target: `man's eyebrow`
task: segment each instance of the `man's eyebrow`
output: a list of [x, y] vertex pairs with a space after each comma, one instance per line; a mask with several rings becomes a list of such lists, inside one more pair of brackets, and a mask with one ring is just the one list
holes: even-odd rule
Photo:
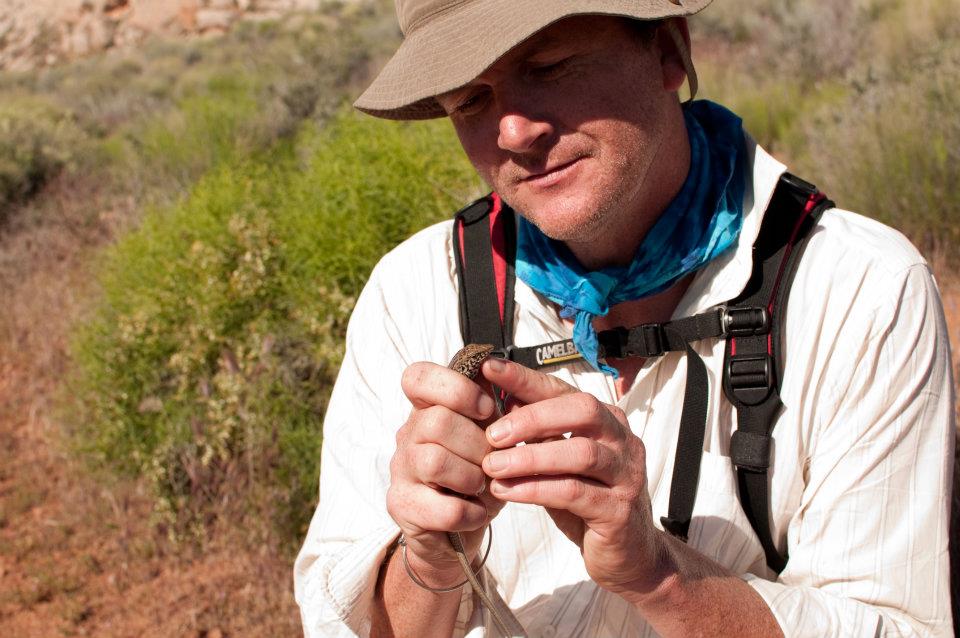
[[544, 48], [554, 48], [569, 40], [559, 37], [555, 34], [546, 32], [541, 32], [540, 34], [536, 34], [527, 41], [520, 57], [524, 59], [539, 52]]

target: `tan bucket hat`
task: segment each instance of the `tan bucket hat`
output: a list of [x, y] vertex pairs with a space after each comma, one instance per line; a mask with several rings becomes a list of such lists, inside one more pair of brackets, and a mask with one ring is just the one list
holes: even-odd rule
[[[401, 120], [428, 119], [446, 115], [434, 97], [467, 84], [508, 51], [542, 29], [567, 16], [592, 14], [621, 16], [644, 20], [693, 15], [704, 8], [713, 0], [395, 0], [397, 14], [404, 40], [398, 50], [373, 82], [353, 105], [360, 110], [378, 117]], [[671, 29], [671, 33], [680, 46], [690, 85], [691, 98], [696, 92], [697, 82], [689, 52], [676, 29]]]

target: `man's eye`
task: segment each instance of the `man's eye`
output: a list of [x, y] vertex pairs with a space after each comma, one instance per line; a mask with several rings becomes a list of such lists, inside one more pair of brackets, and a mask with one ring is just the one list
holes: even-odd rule
[[485, 98], [484, 93], [475, 93], [460, 101], [454, 109], [457, 114], [471, 114], [480, 110], [484, 104]]
[[567, 58], [565, 59], [547, 64], [531, 65], [528, 70], [528, 73], [531, 78], [549, 80], [557, 78], [561, 76], [568, 70], [570, 60]]

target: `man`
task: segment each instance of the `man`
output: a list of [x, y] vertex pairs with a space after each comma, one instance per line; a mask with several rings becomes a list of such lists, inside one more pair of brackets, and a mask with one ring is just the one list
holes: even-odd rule
[[[769, 493], [773, 538], [790, 559], [781, 574], [773, 573], [740, 504], [729, 449], [737, 418], [718, 390], [723, 341], [709, 338], [692, 345], [708, 366], [711, 388], [695, 510], [686, 543], [661, 530], [659, 521], [667, 510], [688, 357], [676, 352], [651, 360], [590, 358], [546, 374], [494, 359], [483, 363], [483, 387], [443, 366], [463, 344], [457, 323], [457, 288], [449, 222], [425, 229], [383, 258], [358, 301], [348, 334], [347, 353], [326, 418], [319, 507], [296, 565], [296, 591], [307, 635], [496, 636], [492, 622], [464, 580], [445, 531], [460, 531], [473, 565], [533, 636], [849, 636], [951, 635], [947, 559], [947, 515], [953, 430], [953, 397], [946, 332], [934, 282], [923, 260], [898, 233], [852, 213], [829, 210], [809, 242], [792, 288], [784, 340], [788, 368], [780, 388], [785, 407], [777, 419]], [[405, 42], [356, 106], [379, 117], [410, 119], [448, 115], [478, 173], [520, 215], [514, 343], [529, 345], [573, 337], [582, 352], [596, 351], [596, 330], [687, 317], [737, 296], [747, 283], [760, 222], [783, 167], [741, 133], [738, 119], [714, 104], [681, 105], [677, 94], [686, 78], [696, 91], [685, 19], [710, 0], [606, 0], [571, 2], [397, 0]], [[514, 399], [507, 416], [498, 419], [486, 384], [496, 384]], [[596, 272], [617, 280], [610, 294], [595, 294]], [[492, 548], [486, 560], [479, 554], [489, 535]]]

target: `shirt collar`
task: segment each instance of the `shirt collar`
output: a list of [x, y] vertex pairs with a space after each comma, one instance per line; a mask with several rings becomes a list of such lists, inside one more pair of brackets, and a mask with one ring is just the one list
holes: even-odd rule
[[755, 141], [747, 135], [745, 139], [746, 159], [754, 170], [745, 172], [748, 181], [745, 186], [743, 207], [744, 217], [740, 235], [735, 248], [711, 262], [697, 274], [674, 312], [674, 318], [694, 315], [738, 296], [747, 285], [753, 268], [753, 246], [759, 233], [762, 220], [772, 198], [779, 179], [786, 167], [757, 145]]
[[[761, 223], [780, 177], [787, 168], [761, 148], [749, 135], [745, 135], [746, 162], [754, 169], [745, 171], [746, 181], [743, 206], [744, 215], [742, 228], [735, 248], [715, 259], [697, 273], [673, 314], [673, 318], [691, 316], [734, 298], [744, 290], [752, 272], [753, 264], [753, 245], [759, 233]], [[518, 312], [529, 313], [559, 338], [568, 338], [571, 328], [559, 317], [556, 306], [518, 279], [515, 285], [515, 302]]]

